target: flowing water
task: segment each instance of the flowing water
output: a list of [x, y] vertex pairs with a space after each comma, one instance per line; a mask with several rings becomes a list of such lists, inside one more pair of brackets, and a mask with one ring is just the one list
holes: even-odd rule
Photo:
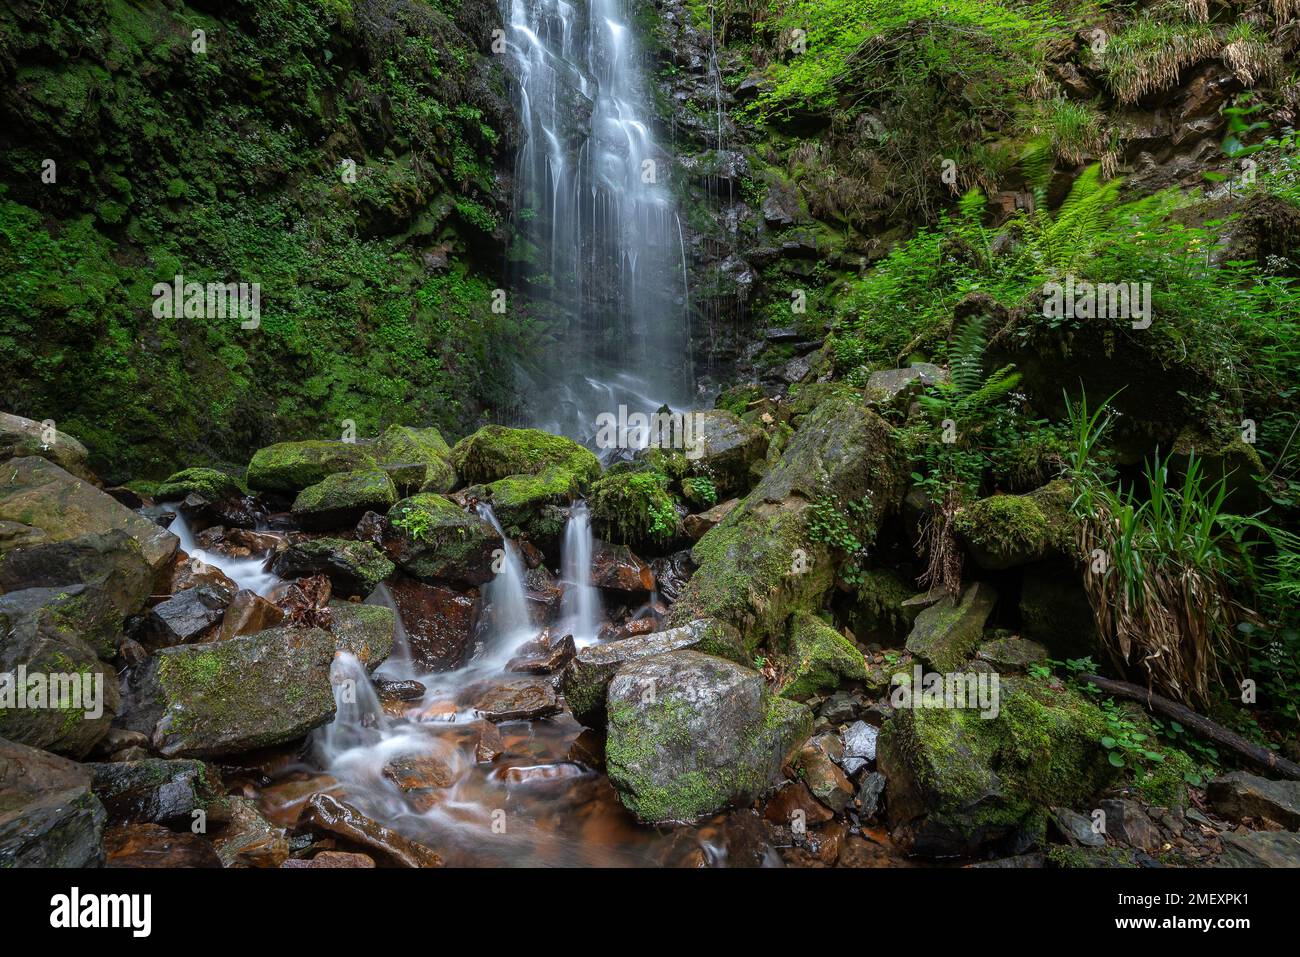
[[265, 568], [265, 556], [256, 555], [243, 558], [232, 557], [214, 549], [203, 549], [196, 544], [195, 535], [188, 518], [181, 510], [177, 509], [175, 518], [167, 529], [180, 539], [179, 548], [190, 556], [219, 569], [242, 589], [248, 589], [265, 598], [281, 580]]
[[654, 136], [654, 114], [642, 56], [624, 0], [501, 0], [507, 55], [517, 86], [517, 107], [524, 138], [516, 163], [511, 269], [513, 285], [537, 313], [551, 322], [558, 341], [541, 368], [520, 372], [519, 393], [528, 397], [530, 423], [584, 440], [596, 433], [596, 416], [625, 406], [631, 411], [653, 411], [665, 404], [687, 408], [693, 397], [689, 342], [689, 295], [683, 234], [676, 204], [668, 184], [669, 160]]

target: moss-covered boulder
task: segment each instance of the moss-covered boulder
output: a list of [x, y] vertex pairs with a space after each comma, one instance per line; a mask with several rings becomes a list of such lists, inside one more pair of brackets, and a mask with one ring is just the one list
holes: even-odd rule
[[606, 719], [606, 693], [609, 683], [621, 667], [633, 661], [678, 650], [691, 649], [746, 664], [747, 660], [741, 637], [734, 627], [715, 620], [703, 620], [647, 635], [607, 642], [580, 649], [566, 667], [561, 679], [561, 689], [574, 718], [589, 727], [602, 728]]
[[962, 510], [955, 518], [954, 528], [967, 550], [981, 567], [990, 570], [1003, 570], [1073, 552], [1078, 525], [1071, 514], [1070, 507], [1074, 496], [1068, 483], [1058, 480], [1026, 495], [999, 495], [980, 500]]
[[818, 616], [805, 611], [797, 611], [791, 618], [785, 654], [782, 659], [782, 677], [778, 691], [781, 696], [797, 700], [803, 700], [822, 690], [832, 690], [845, 680], [866, 680], [867, 672], [864, 657], [852, 644]]
[[45, 459], [33, 456], [9, 460], [0, 473], [0, 584], [0, 591], [84, 583], [101, 590], [124, 615], [137, 613], [152, 592], [154, 582], [171, 561], [179, 542], [175, 535], [129, 509], [99, 489]]
[[905, 469], [889, 426], [852, 396], [834, 392], [804, 417], [782, 456], [744, 500], [694, 546], [691, 556], [699, 567], [668, 616], [670, 626], [701, 618], [720, 618], [738, 627], [752, 650], [764, 641], [782, 636], [789, 615], [798, 608], [816, 608], [836, 577], [830, 554], [810, 533], [812, 502], [830, 500], [861, 502], [861, 535], [868, 535], [896, 508], [902, 494]]
[[987, 583], [975, 582], [965, 588], [959, 602], [946, 594], [940, 600], [921, 611], [917, 616], [906, 643], [906, 649], [924, 660], [938, 672], [957, 671], [972, 657], [981, 642], [985, 624], [997, 600], [996, 591]]
[[608, 728], [605, 759], [609, 776], [625, 806], [646, 822], [691, 821], [757, 795], [776, 782], [782, 765], [811, 732], [812, 714], [805, 706], [771, 695], [761, 674], [732, 662], [689, 649], [637, 660], [622, 667], [610, 683], [607, 694]]
[[386, 512], [397, 500], [397, 490], [387, 471], [377, 468], [335, 473], [301, 491], [293, 502], [292, 513], [302, 527], [309, 529], [336, 528], [355, 524], [366, 511]]
[[1074, 692], [1033, 679], [999, 679], [996, 717], [985, 717], [977, 707], [913, 707], [897, 709], [880, 734], [878, 749], [879, 768], [886, 777], [889, 820], [896, 839], [911, 853], [928, 857], [965, 856], [1027, 835], [1041, 835], [1049, 806], [1082, 806], [1108, 784], [1112, 770], [1100, 741], [1108, 726], [1098, 707]]
[[402, 492], [423, 491], [442, 494], [454, 488], [458, 479], [452, 460], [451, 448], [436, 428], [418, 428], [407, 426], [392, 426], [380, 436], [373, 450], [375, 458]]
[[[295, 740], [333, 717], [335, 702], [328, 671], [337, 651], [364, 652], [372, 669], [382, 662], [388, 651], [374, 647], [376, 632], [365, 629], [366, 638], [358, 644], [357, 633], [332, 634], [319, 628], [281, 627], [220, 642], [162, 649], [130, 681], [137, 706], [128, 717], [132, 731], [149, 729], [154, 747], [164, 756], [206, 758], [238, 753]], [[376, 607], [373, 611], [387, 614], [389, 649], [394, 619], [390, 610]]]
[[421, 493], [399, 501], [390, 511], [388, 516], [395, 538], [393, 554], [397, 564], [414, 577], [430, 582], [443, 581], [462, 582], [473, 585], [484, 584], [494, 578], [493, 553], [504, 546], [502, 537], [490, 523], [476, 514], [470, 513], [443, 496], [430, 493]]
[[344, 596], [366, 597], [385, 579], [395, 572], [395, 566], [379, 549], [369, 542], [331, 538], [319, 538], [292, 543], [274, 557], [271, 570], [282, 578], [301, 578], [323, 573], [327, 575], [335, 592]]
[[462, 478], [471, 483], [482, 484], [517, 475], [536, 475], [550, 467], [557, 466], [570, 473], [584, 486], [600, 474], [600, 465], [594, 454], [570, 439], [533, 429], [519, 429], [488, 425], [458, 442], [452, 449], [452, 462]]
[[229, 817], [229, 807], [220, 778], [214, 769], [199, 760], [144, 759], [137, 761], [92, 763], [87, 765], [93, 775], [93, 789], [108, 813], [110, 825], [139, 824], [158, 824], [178, 830], [190, 831], [196, 819], [194, 811], [202, 811], [206, 821], [212, 823], [223, 821]]
[[461, 477], [474, 484], [467, 492], [474, 497], [488, 502], [508, 535], [524, 537], [539, 543], [553, 543], [562, 532], [565, 520], [562, 508], [585, 493], [601, 471], [599, 462], [591, 452], [569, 439], [533, 429], [514, 429], [498, 426], [486, 426], [456, 444], [452, 451], [452, 461]]
[[237, 479], [227, 474], [211, 468], [189, 468], [173, 474], [154, 489], [154, 498], [160, 502], [182, 500], [195, 493], [210, 502], [217, 502], [223, 499], [243, 494]]
[[248, 466], [246, 480], [249, 488], [269, 492], [296, 493], [323, 480], [331, 474], [378, 467], [375, 459], [366, 447], [353, 443], [334, 440], [308, 440], [281, 443], [260, 449], [254, 454]]
[[746, 422], [733, 412], [720, 408], [710, 410], [691, 413], [694, 431], [692, 448], [684, 450], [691, 475], [706, 477], [712, 482], [718, 496], [725, 497], [742, 493], [751, 485], [751, 467], [762, 460], [768, 444], [768, 436], [760, 426]]
[[30, 456], [45, 458], [71, 474], [88, 481], [95, 479], [87, 466], [88, 452], [84, 445], [73, 437], [58, 430], [52, 423], [40, 422], [0, 411], [0, 462]]
[[104, 852], [102, 839], [106, 816], [104, 808], [91, 789], [92, 775], [89, 769], [68, 759], [0, 737], [0, 869], [25, 867], [64, 868], [98, 867], [104, 863]]
[[667, 549], [683, 535], [682, 515], [685, 511], [674, 491], [674, 478], [648, 461], [615, 464], [592, 484], [588, 502], [592, 522], [601, 536], [607, 540], [639, 548]]
[[111, 659], [121, 632], [122, 616], [104, 594], [81, 584], [60, 588], [31, 588], [0, 595], [0, 737], [81, 760], [107, 732], [120, 706], [117, 674], [100, 656]]

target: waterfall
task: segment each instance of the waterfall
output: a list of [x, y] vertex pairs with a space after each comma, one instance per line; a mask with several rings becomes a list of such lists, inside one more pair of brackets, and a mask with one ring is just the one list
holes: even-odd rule
[[[478, 514], [490, 523], [503, 539], [503, 554], [499, 558], [496, 576], [485, 588], [485, 593], [492, 610], [494, 626], [494, 645], [499, 646], [507, 642], [502, 641], [525, 633], [532, 638], [532, 629], [525, 584], [523, 564], [514, 545], [506, 536], [490, 505], [481, 502], [477, 507]], [[511, 641], [507, 643], [511, 647], [518, 642]]]
[[598, 591], [592, 584], [592, 560], [594, 543], [588, 509], [585, 502], [579, 501], [572, 506], [562, 542], [561, 575], [564, 591], [561, 606], [561, 630], [572, 634], [579, 647], [590, 645], [596, 641], [599, 624], [600, 602]]
[[355, 748], [373, 745], [383, 738], [389, 723], [365, 668], [352, 653], [339, 651], [330, 667], [330, 679], [334, 692], [336, 711], [332, 722], [316, 742], [327, 762], [343, 752]]
[[238, 588], [251, 590], [264, 598], [281, 579], [267, 570], [265, 556], [251, 556], [247, 558], [234, 558], [215, 550], [210, 551], [199, 548], [196, 543], [193, 531], [186, 515], [178, 507], [176, 517], [167, 529], [180, 539], [179, 548], [189, 556], [217, 568], [237, 584]]
[[691, 401], [685, 249], [674, 198], [668, 186], [670, 158], [652, 137], [653, 112], [641, 54], [623, 0], [595, 0], [579, 5], [560, 0], [500, 0], [510, 69], [517, 82], [517, 103], [524, 137], [516, 165], [512, 250], [510, 265], [514, 285], [551, 320], [559, 346], [541, 360], [542, 381], [525, 385], [536, 425], [583, 439], [596, 433], [595, 416], [627, 404], [629, 410], [650, 412], [667, 403], [682, 407]]

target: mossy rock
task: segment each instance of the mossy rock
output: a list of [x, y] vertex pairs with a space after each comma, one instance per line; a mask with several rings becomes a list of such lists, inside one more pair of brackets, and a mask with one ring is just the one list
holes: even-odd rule
[[891, 826], [909, 852], [926, 857], [967, 856], [1041, 828], [1050, 806], [1083, 806], [1109, 784], [1114, 771], [1100, 742], [1108, 727], [1099, 707], [1075, 692], [1035, 679], [999, 679], [996, 717], [985, 718], [975, 707], [898, 708], [883, 728], [879, 744], [880, 769], [888, 780], [887, 799]]
[[661, 469], [647, 462], [616, 464], [592, 484], [588, 501], [592, 522], [605, 540], [637, 548], [650, 547], [666, 548], [685, 534], [681, 524], [679, 501], [672, 489], [674, 480]]
[[246, 479], [249, 488], [264, 491], [294, 493], [321, 482], [334, 473], [377, 468], [377, 462], [365, 447], [352, 443], [333, 440], [309, 440], [281, 443], [259, 449], [249, 463]]
[[906, 649], [924, 660], [937, 671], [949, 672], [958, 670], [973, 656], [981, 641], [985, 624], [997, 600], [996, 591], [987, 582], [976, 582], [968, 585], [958, 602], [948, 594], [918, 614], [906, 642]]
[[437, 429], [405, 426], [392, 426], [381, 435], [373, 448], [375, 458], [400, 489], [407, 492], [416, 490], [441, 494], [454, 488], [458, 480], [455, 468], [452, 463], [452, 450]]
[[1027, 495], [1000, 495], [979, 500], [958, 513], [954, 522], [955, 530], [976, 562], [987, 570], [1003, 570], [1043, 560], [1054, 555], [1068, 555], [1074, 550], [1078, 526], [1070, 510], [1074, 495], [1068, 483], [1059, 479]]
[[886, 647], [892, 647], [905, 640], [912, 621], [903, 605], [916, 591], [903, 576], [889, 568], [872, 568], [863, 572], [853, 591], [853, 598], [848, 614], [848, 621], [859, 641], [866, 643], [876, 642]]
[[153, 495], [159, 501], [182, 500], [193, 493], [213, 502], [243, 494], [237, 479], [222, 472], [208, 468], [189, 468], [173, 474], [155, 488]]
[[314, 529], [334, 528], [354, 525], [366, 511], [386, 512], [397, 500], [397, 490], [387, 471], [378, 468], [333, 473], [321, 481], [301, 491], [293, 503], [292, 512], [303, 528]]
[[389, 512], [390, 523], [397, 536], [395, 562], [412, 576], [429, 582], [448, 581], [479, 585], [490, 582], [495, 575], [492, 567], [494, 552], [503, 547], [503, 539], [490, 523], [477, 515], [469, 513], [444, 496], [428, 493], [420, 493], [397, 502]]
[[395, 572], [395, 564], [370, 542], [332, 538], [317, 538], [294, 543], [276, 555], [271, 569], [282, 578], [302, 578], [324, 573], [328, 576], [336, 593], [347, 596], [366, 597], [385, 579]]
[[805, 611], [799, 611], [791, 616], [784, 673], [778, 692], [781, 696], [796, 700], [803, 700], [823, 690], [833, 690], [844, 680], [866, 680], [867, 672], [864, 657], [852, 644], [818, 616]]
[[624, 805], [645, 822], [692, 821], [758, 795], [777, 781], [782, 766], [812, 730], [812, 712], [801, 704], [770, 695], [761, 674], [730, 661], [686, 649], [637, 660], [622, 667], [610, 683], [607, 694], [608, 728], [605, 759], [610, 780]]
[[81, 479], [92, 480], [93, 476], [87, 465], [88, 451], [77, 439], [41, 422], [6, 413], [0, 411], [0, 462], [27, 456], [38, 456], [48, 460]]
[[490, 503], [497, 518], [508, 535], [527, 538], [534, 543], [552, 542], [561, 535], [568, 516], [564, 508], [579, 495], [582, 487], [576, 474], [565, 466], [546, 466], [538, 475], [513, 475], [482, 486], [474, 486], [466, 491], [469, 496]]
[[533, 429], [518, 429], [489, 425], [461, 440], [452, 448], [451, 461], [462, 478], [469, 482], [483, 484], [518, 475], [535, 475], [552, 466], [558, 466], [571, 475], [576, 484], [575, 488], [583, 488], [600, 474], [600, 464], [594, 454], [570, 439]]

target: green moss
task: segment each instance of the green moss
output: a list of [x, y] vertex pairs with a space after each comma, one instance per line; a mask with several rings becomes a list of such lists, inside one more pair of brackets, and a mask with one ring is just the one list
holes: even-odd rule
[[395, 483], [405, 489], [417, 489], [428, 492], [445, 493], [455, 486], [457, 479], [455, 469], [451, 462], [451, 450], [437, 429], [394, 426], [386, 430], [376, 443], [374, 454], [378, 462], [390, 475]]
[[292, 509], [295, 514], [301, 515], [370, 509], [385, 513], [397, 500], [396, 489], [388, 474], [380, 469], [372, 468], [331, 474], [320, 482], [301, 491], [294, 501]]
[[984, 562], [993, 567], [1006, 566], [1040, 558], [1052, 550], [1065, 551], [1070, 548], [1077, 525], [1069, 514], [1073, 495], [1067, 482], [1056, 481], [1028, 495], [1002, 495], [985, 498], [963, 509], [955, 519], [954, 528]]
[[213, 502], [241, 494], [240, 485], [234, 478], [224, 473], [208, 468], [189, 468], [173, 474], [157, 487], [153, 494], [158, 501], [165, 501], [175, 499], [182, 499], [191, 494], [196, 493]]
[[353, 443], [328, 440], [308, 440], [282, 443], [259, 449], [250, 461], [247, 472], [247, 481], [250, 488], [267, 491], [296, 492], [322, 482], [334, 473], [376, 469], [377, 463], [365, 448]]
[[808, 698], [819, 691], [833, 689], [844, 680], [866, 680], [867, 672], [863, 655], [832, 627], [815, 615], [805, 611], [797, 611], [791, 618], [788, 642], [788, 654], [779, 693], [782, 697], [798, 700]]
[[640, 463], [621, 463], [614, 466], [593, 484], [588, 501], [592, 519], [602, 537], [614, 542], [636, 546], [646, 543], [665, 544], [681, 535], [676, 498], [671, 492], [672, 480], [668, 475], [648, 462]]
[[591, 452], [569, 439], [533, 429], [515, 429], [492, 425], [486, 426], [457, 443], [452, 450], [452, 460], [461, 476], [469, 482], [486, 483], [518, 475], [535, 475], [552, 466], [558, 466], [572, 475], [579, 488], [583, 488], [601, 473], [599, 462]]

